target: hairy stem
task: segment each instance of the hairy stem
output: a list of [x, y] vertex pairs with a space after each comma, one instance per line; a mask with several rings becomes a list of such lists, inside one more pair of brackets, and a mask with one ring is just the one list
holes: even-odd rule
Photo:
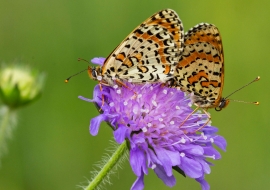
[[123, 142], [117, 149], [110, 158], [107, 162], [101, 169], [98, 173], [90, 183], [87, 187], [84, 188], [84, 190], [91, 190], [96, 189], [96, 188], [104, 179], [109, 173], [112, 169], [119, 161], [122, 157], [123, 156], [124, 156], [127, 149], [127, 143], [125, 142]]

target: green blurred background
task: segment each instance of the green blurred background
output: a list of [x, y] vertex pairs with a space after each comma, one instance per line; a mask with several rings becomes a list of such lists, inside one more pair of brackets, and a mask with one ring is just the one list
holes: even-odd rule
[[[270, 1], [262, 0], [239, 1], [231, 0], [224, 1], [208, 0], [203, 1], [195, 0], [191, 1], [171, 0], [162, 1], [144, 0], [128, 1], [120, 0], [108, 1], [86, 0], [74, 1], [32, 0], [24, 1], [16, 0], [8, 1], [0, 0], [0, 62], [6, 62], [21, 61], [47, 73], [47, 79], [44, 93], [41, 99], [35, 103], [20, 110], [19, 124], [13, 134], [13, 139], [8, 142], [10, 152], [2, 158], [2, 165], [0, 169], [0, 190], [64, 190], [81, 189], [77, 186], [86, 185], [87, 180], [91, 178], [90, 172], [95, 164], [104, 154], [112, 138], [112, 131], [106, 124], [102, 125], [98, 136], [94, 137], [89, 134], [89, 120], [98, 114], [93, 104], [79, 100], [76, 96], [81, 95], [91, 98], [93, 88], [97, 83], [89, 79], [86, 72], [74, 78], [67, 84], [63, 83], [65, 78], [87, 67], [86, 62], [77, 62], [77, 58], [84, 58], [88, 60], [97, 56], [105, 57], [139, 24], [154, 13], [165, 8], [174, 9], [179, 15], [184, 24], [185, 31], [191, 27], [201, 22], [213, 23], [221, 30], [225, 52], [225, 79], [224, 96], [260, 75], [262, 80], [235, 94], [232, 98], [247, 101], [260, 101], [261, 105], [257, 106], [232, 102], [227, 108], [220, 112], [211, 109], [213, 125], [219, 127], [219, 134], [225, 137], [228, 143], [227, 152], [222, 152], [222, 159], [214, 162], [211, 174], [205, 177], [213, 189], [224, 190], [232, 189], [237, 190], [270, 189], [269, 110], [269, 86], [270, 78], [269, 74], [270, 64], [269, 52], [270, 16]], [[127, 161], [120, 170], [111, 178], [112, 186], [107, 185], [107, 189], [129, 189], [136, 178]], [[145, 189], [170, 189], [151, 171], [149, 175], [145, 177]], [[200, 189], [199, 184], [194, 180], [177, 175], [177, 185], [171, 189]]]

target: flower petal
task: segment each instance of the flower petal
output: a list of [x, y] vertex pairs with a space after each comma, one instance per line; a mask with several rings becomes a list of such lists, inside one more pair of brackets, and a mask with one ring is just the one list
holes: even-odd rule
[[143, 173], [140, 177], [139, 175], [136, 180], [133, 184], [131, 188], [131, 190], [143, 190], [144, 188], [144, 177]]
[[197, 145], [193, 145], [189, 144], [189, 145], [182, 147], [182, 152], [184, 152], [191, 155], [196, 156], [202, 156], [204, 154], [204, 150], [201, 146]]
[[192, 178], [198, 178], [202, 176], [203, 175], [202, 168], [201, 164], [192, 159], [188, 158], [185, 156], [181, 158], [181, 162], [180, 167], [185, 173], [188, 176]]
[[106, 58], [100, 57], [95, 57], [97, 58], [93, 58], [91, 61], [92, 63], [97, 64], [102, 66]]
[[205, 155], [206, 155], [213, 158], [214, 159], [220, 159], [221, 158], [221, 154], [215, 149], [212, 147], [204, 147], [204, 151]]
[[121, 144], [125, 140], [126, 132], [128, 129], [125, 125], [120, 125], [122, 124], [118, 125], [118, 128], [112, 133], [114, 133], [114, 137], [117, 143]]
[[199, 182], [201, 186], [202, 190], [210, 190], [210, 187], [206, 180], [205, 181], [204, 177], [202, 177], [194, 179]]
[[[165, 171], [167, 176], [172, 176], [172, 162], [170, 158], [166, 153], [166, 151], [162, 148], [155, 148], [155, 152], [156, 152], [158, 158], [162, 164], [163, 167]], [[180, 164], [180, 161], [179, 162]]]
[[221, 149], [224, 151], [226, 151], [227, 142], [226, 141], [224, 137], [220, 136], [217, 136], [213, 138], [214, 140], [214, 144], [215, 144]]
[[201, 159], [197, 159], [197, 160], [202, 166], [203, 170], [205, 174], [210, 174], [211, 170], [209, 165], [207, 161], [206, 163], [206, 161]]
[[106, 119], [106, 115], [105, 117], [103, 114], [100, 115], [96, 117], [91, 119], [90, 124], [90, 134], [94, 136], [96, 136], [98, 132], [100, 125], [100, 123]]
[[95, 102], [95, 100], [93, 99], [89, 99], [82, 96], [78, 96], [79, 99], [89, 102]]
[[156, 174], [167, 186], [172, 187], [175, 185], [176, 181], [174, 176], [173, 175], [169, 176], [168, 177], [165, 171], [162, 166], [159, 165], [158, 164], [154, 170]]
[[139, 176], [143, 175], [142, 168], [144, 164], [145, 166], [145, 157], [143, 151], [136, 147], [130, 150], [130, 164], [134, 173], [135, 173], [135, 175]]

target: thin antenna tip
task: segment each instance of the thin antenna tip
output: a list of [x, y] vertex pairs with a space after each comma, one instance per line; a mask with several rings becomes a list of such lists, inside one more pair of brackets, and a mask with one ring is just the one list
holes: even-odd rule
[[65, 81], [63, 82], [68, 83], [69, 81], [69, 79], [65, 79]]
[[256, 81], [260, 80], [260, 76], [259, 76], [255, 79]]
[[261, 103], [258, 102], [254, 102], [255, 105], [259, 105]]

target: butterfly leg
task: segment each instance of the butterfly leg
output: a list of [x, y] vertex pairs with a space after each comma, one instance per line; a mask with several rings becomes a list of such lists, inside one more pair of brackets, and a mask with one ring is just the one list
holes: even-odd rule
[[180, 125], [179, 128], [182, 126], [183, 126], [183, 125], [191, 116], [193, 114], [201, 107], [198, 107], [194, 109], [184, 120]]
[[211, 119], [211, 117], [209, 113], [208, 114], [207, 109], [202, 109], [204, 112], [208, 117], [208, 119], [204, 125], [200, 127], [196, 130], [192, 133], [195, 133], [199, 131], [207, 125]]
[[133, 90], [130, 88], [125, 84], [121, 81], [116, 79], [115, 81], [119, 86], [123, 86], [134, 93], [136, 99], [137, 96], [137, 93]]

